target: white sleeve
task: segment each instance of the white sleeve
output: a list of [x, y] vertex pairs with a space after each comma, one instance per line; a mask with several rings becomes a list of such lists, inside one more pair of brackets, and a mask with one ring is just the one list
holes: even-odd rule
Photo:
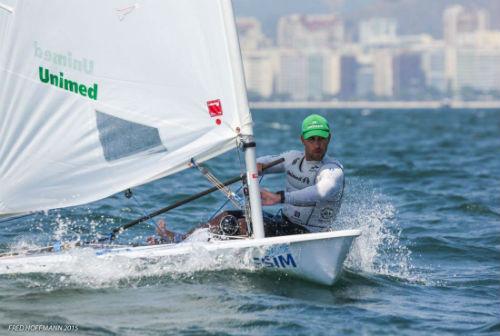
[[328, 165], [322, 169], [317, 176], [317, 183], [313, 185], [300, 190], [285, 193], [285, 203], [297, 206], [312, 206], [319, 202], [333, 200], [342, 192], [344, 180], [343, 170], [339, 167], [335, 165]]

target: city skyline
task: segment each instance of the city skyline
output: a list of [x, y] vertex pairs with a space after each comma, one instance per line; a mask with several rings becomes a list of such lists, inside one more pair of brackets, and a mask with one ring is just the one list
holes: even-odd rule
[[500, 30], [494, 30], [491, 24], [491, 14], [482, 8], [453, 5], [446, 8], [442, 15], [443, 39], [437, 39], [425, 33], [409, 35], [399, 34], [397, 18], [377, 16], [361, 20], [354, 26], [347, 24], [340, 15], [329, 13], [307, 15], [303, 14], [291, 14], [280, 17], [277, 23], [275, 38], [268, 36], [263, 30], [261, 22], [255, 17], [238, 17], [237, 22], [250, 101], [276, 101], [381, 100], [490, 100], [500, 99]]

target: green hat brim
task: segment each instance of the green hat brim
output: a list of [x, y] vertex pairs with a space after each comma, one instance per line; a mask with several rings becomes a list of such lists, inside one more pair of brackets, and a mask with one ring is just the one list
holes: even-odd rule
[[323, 130], [311, 130], [303, 133], [303, 138], [307, 140], [308, 139], [312, 137], [316, 136], [324, 138], [328, 138], [330, 134], [330, 132]]

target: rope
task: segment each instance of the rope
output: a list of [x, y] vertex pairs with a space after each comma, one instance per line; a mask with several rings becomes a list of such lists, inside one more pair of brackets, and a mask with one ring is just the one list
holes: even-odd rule
[[[229, 201], [229, 199], [228, 199], [212, 214], [208, 221], [212, 220], [227, 204]], [[243, 187], [243, 185], [239, 187], [235, 192], [236, 193], [240, 192]], [[264, 177], [265, 176], [261, 176], [260, 180], [259, 181], [259, 185]]]
[[243, 206], [243, 202], [239, 196], [234, 193], [231, 189], [226, 186], [224, 186], [222, 182], [217, 179], [207, 168], [199, 166], [193, 158], [191, 161], [192, 165], [198, 169], [219, 191], [223, 192], [228, 199], [232, 202], [235, 207], [241, 209]]
[[[146, 213], [141, 205], [134, 195], [132, 192], [131, 197], [135, 202], [136, 204], [139, 208], [142, 213], [143, 216], [146, 216]], [[147, 222], [155, 226], [155, 227], [157, 226], [156, 223], [152, 222], [151, 223], [149, 219], [148, 221], [145, 222]]]
[[34, 215], [36, 213], [27, 213], [29, 214], [20, 215], [16, 215], [12, 217], [8, 217], [4, 219], [0, 219], [0, 223], [5, 223], [16, 220], [22, 218]]
[[[136, 204], [139, 209], [138, 213], [142, 213], [143, 216], [147, 216], [147, 215], [142, 206], [137, 199], [131, 189], [127, 189], [125, 192], [125, 197], [130, 199], [131, 197], [135, 202]], [[158, 224], [153, 221], [151, 223], [151, 219], [150, 219], [146, 221], [146, 222], [152, 225], [156, 228], [158, 228]], [[112, 238], [110, 236], [110, 242]], [[110, 234], [113, 235], [113, 233]]]
[[[230, 200], [228, 199], [226, 200], [225, 200], [223, 204], [212, 214], [208, 221], [210, 221], [225, 207]], [[237, 193], [242, 189], [242, 186], [241, 186], [234, 192]]]

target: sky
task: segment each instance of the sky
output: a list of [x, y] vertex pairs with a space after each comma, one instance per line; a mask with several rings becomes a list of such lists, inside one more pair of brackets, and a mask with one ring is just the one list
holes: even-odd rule
[[376, 16], [397, 18], [399, 26], [398, 34], [410, 34], [427, 33], [437, 38], [442, 38], [442, 13], [446, 7], [455, 4], [461, 4], [466, 6], [486, 9], [490, 15], [490, 21], [494, 29], [500, 30], [500, 0], [233, 0], [234, 9], [237, 16], [256, 16], [263, 24], [264, 32], [271, 37], [275, 37], [276, 24], [279, 17], [285, 15], [296, 13], [307, 14], [336, 12], [347, 22], [353, 24], [362, 19]]

